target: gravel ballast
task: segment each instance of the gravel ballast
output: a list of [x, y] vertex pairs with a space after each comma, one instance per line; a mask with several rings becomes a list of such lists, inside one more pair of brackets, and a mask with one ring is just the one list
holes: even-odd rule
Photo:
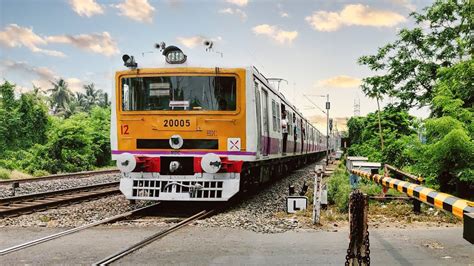
[[0, 227], [4, 227], [8, 226], [15, 227], [76, 227], [114, 216], [143, 206], [145, 202], [131, 206], [123, 195], [117, 195], [90, 201], [84, 202], [55, 209], [52, 209], [14, 217], [7, 217], [0, 220]]
[[221, 227], [240, 228], [262, 233], [277, 233], [304, 228], [311, 229], [306, 225], [301, 223], [296, 216], [286, 215], [286, 197], [288, 194], [288, 184], [294, 185], [296, 192], [299, 192], [305, 181], [307, 185], [310, 179], [314, 178], [314, 168], [317, 163], [313, 163], [293, 172], [287, 177], [279, 180], [252, 197], [244, 200], [236, 206], [222, 213], [213, 216], [204, 220], [196, 222], [200, 226], [209, 227], [213, 227], [217, 226]]
[[[92, 185], [103, 183], [107, 183], [121, 180], [120, 179], [120, 174], [101, 174], [93, 176], [80, 178], [68, 178], [49, 180], [21, 183], [19, 187], [14, 191], [16, 196], [43, 192], [60, 190]], [[12, 196], [12, 190], [11, 185], [0, 185], [0, 198], [3, 198]]]

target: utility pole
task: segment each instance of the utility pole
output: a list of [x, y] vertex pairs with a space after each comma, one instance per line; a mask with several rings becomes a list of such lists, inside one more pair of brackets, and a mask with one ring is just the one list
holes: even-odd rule
[[329, 163], [329, 115], [330, 105], [329, 98], [329, 94], [327, 94], [326, 110], [327, 118], [327, 134], [326, 138], [327, 140], [326, 157], [326, 165], [330, 164]]
[[[305, 97], [316, 107], [320, 110], [327, 115], [327, 126], [326, 145], [326, 165], [330, 164], [329, 163], [329, 133], [330, 129], [329, 124], [329, 115], [330, 105], [329, 98], [329, 94], [325, 95], [327, 96], [321, 95], [302, 95]], [[322, 97], [322, 98], [326, 97], [326, 111], [325, 111], [313, 102], [309, 97], [309, 96]]]

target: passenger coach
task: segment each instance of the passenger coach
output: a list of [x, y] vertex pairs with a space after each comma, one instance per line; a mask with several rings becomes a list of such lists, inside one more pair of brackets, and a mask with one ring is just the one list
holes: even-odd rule
[[[186, 57], [178, 47], [170, 46], [165, 48], [163, 43], [161, 48], [168, 64], [158, 68], [139, 68], [132, 57], [124, 55], [123, 60], [129, 69], [117, 72], [115, 76], [116, 87], [113, 96], [111, 135], [112, 156], [122, 173], [120, 188], [129, 200], [227, 201], [240, 191], [257, 188], [262, 184], [310, 161], [314, 161], [326, 151], [325, 136], [315, 129], [282, 94], [272, 88], [266, 78], [253, 67], [232, 68], [216, 67], [191, 67], [186, 64]], [[282, 113], [287, 114], [288, 128], [286, 151], [283, 144]]]

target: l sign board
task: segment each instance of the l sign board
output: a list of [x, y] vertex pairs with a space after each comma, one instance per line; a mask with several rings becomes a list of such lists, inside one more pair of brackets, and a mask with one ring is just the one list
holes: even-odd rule
[[295, 213], [298, 211], [304, 210], [307, 208], [307, 204], [308, 198], [304, 196], [288, 196], [287, 199], [287, 213]]

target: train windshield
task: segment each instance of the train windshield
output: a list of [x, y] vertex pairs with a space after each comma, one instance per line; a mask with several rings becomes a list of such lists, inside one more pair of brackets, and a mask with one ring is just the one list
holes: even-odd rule
[[127, 111], [171, 110], [194, 110], [223, 111], [236, 111], [236, 77], [220, 76], [155, 76], [153, 77], [138, 77], [122, 78], [122, 110]]

